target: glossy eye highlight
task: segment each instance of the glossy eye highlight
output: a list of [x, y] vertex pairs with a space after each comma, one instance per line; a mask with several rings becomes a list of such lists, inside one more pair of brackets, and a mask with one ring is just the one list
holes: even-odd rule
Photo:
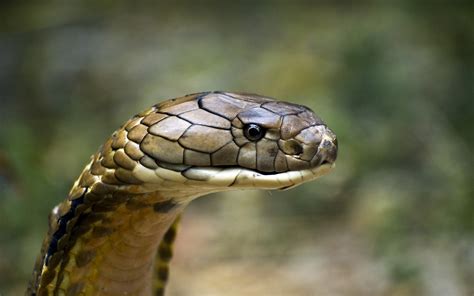
[[251, 141], [257, 141], [264, 137], [265, 133], [265, 129], [258, 125], [253, 123], [251, 123], [246, 125], [245, 125], [243, 130], [246, 138]]

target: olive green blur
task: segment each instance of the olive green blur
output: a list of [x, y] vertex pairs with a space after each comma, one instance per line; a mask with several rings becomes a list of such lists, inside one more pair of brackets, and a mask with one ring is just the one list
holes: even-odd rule
[[186, 1], [138, 5], [133, 1], [70, 1], [38, 2], [3, 1], [0, 5], [0, 296], [23, 295], [47, 227], [47, 217], [53, 206], [63, 200], [92, 153], [129, 117], [164, 99], [207, 90], [252, 92], [308, 106], [325, 121], [338, 137], [339, 153], [334, 172], [318, 180], [284, 192], [244, 191], [217, 194], [194, 201], [184, 214], [176, 239], [167, 294], [176, 296], [211, 295], [474, 295], [474, 58], [474, 10], [472, 4], [431, 4], [426, 1], [398, 1], [391, 4], [310, 5], [311, 1], [244, 1], [207, 5]]

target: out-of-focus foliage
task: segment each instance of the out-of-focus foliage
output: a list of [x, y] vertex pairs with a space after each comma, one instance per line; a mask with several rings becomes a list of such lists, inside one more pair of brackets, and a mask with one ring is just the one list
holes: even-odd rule
[[402, 1], [397, 5], [314, 5], [288, 1], [231, 3], [214, 5], [161, 3], [144, 5], [122, 1], [1, 2], [0, 14], [0, 295], [22, 294], [46, 229], [46, 218], [51, 208], [63, 198], [89, 157], [114, 129], [133, 114], [163, 99], [204, 90], [228, 90], [254, 92], [307, 105], [317, 112], [339, 136], [340, 152], [336, 171], [320, 180], [286, 192], [235, 192], [201, 199], [194, 202], [185, 216], [171, 275], [170, 295], [474, 295], [474, 176], [473, 163], [474, 131], [473, 63], [474, 43], [473, 6], [469, 4], [430, 4], [423, 1]]

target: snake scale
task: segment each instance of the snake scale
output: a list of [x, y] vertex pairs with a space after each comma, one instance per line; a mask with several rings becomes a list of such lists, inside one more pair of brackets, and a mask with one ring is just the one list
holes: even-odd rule
[[66, 200], [54, 208], [49, 217], [49, 230], [42, 245], [26, 295], [163, 295], [168, 275], [168, 264], [172, 255], [172, 247], [180, 214], [190, 201], [207, 193], [241, 189], [288, 189], [325, 174], [333, 167], [337, 154], [337, 137], [315, 113], [306, 107], [254, 94], [219, 92], [203, 92], [165, 101], [131, 118], [108, 139], [91, 160], [74, 184]]

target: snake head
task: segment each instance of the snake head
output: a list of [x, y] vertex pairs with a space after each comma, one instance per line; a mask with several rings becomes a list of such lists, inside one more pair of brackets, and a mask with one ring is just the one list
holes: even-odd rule
[[[150, 185], [157, 184], [160, 190], [175, 190], [179, 187], [183, 190], [194, 190], [197, 194], [244, 188], [275, 189], [284, 189], [298, 185], [327, 173], [334, 165], [337, 155], [337, 143], [336, 136], [314, 112], [305, 106], [279, 101], [271, 98], [253, 94], [218, 92], [205, 92], [166, 101], [138, 115], [125, 124], [123, 128], [117, 132], [108, 149], [106, 144], [104, 156], [115, 149], [114, 162], [126, 156], [136, 162], [135, 166], [129, 162], [125, 163], [131, 171], [128, 175], [123, 172], [118, 176], [115, 170], [115, 177], [123, 179], [130, 175], [130, 183]], [[125, 167], [119, 164], [119, 170]], [[118, 152], [122, 157], [116, 157]]]

